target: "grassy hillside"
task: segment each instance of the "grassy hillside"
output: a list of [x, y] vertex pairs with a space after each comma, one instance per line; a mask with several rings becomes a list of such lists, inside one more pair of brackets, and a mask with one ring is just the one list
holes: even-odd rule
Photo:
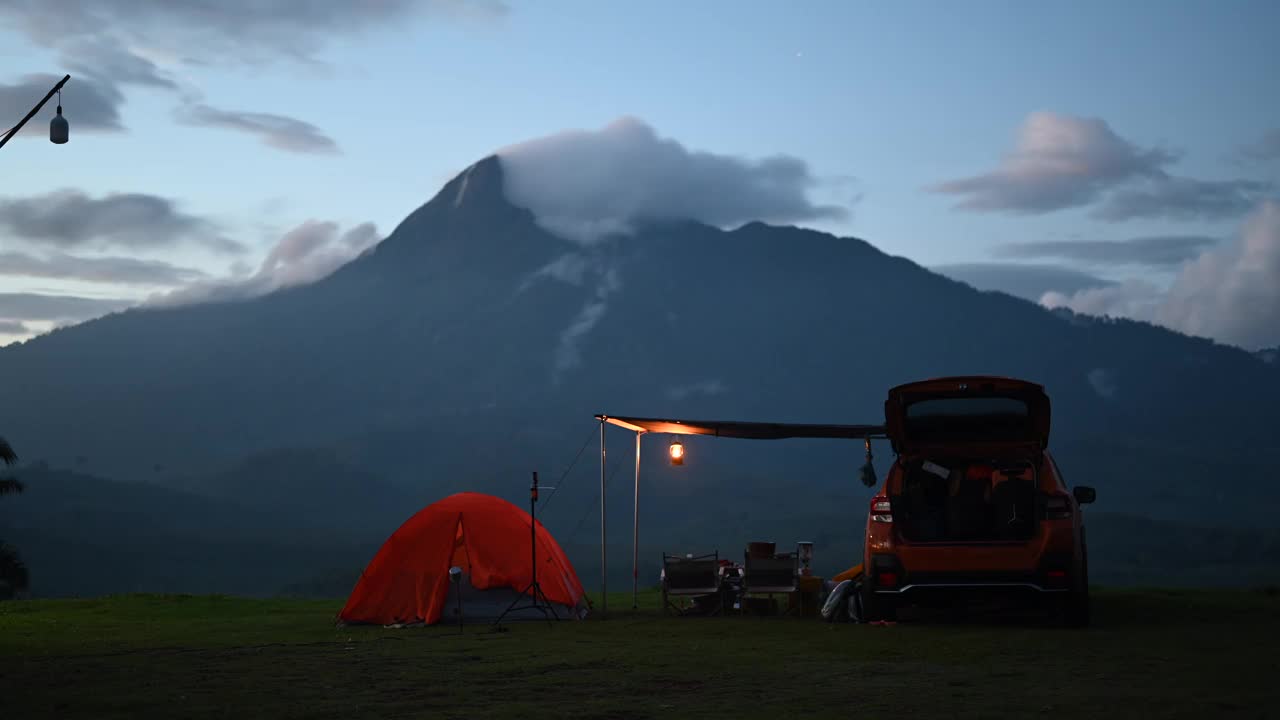
[[[994, 616], [955, 620], [928, 616], [891, 627], [829, 625], [816, 620], [729, 618], [663, 618], [653, 609], [657, 599], [649, 593], [640, 612], [616, 612], [606, 621], [516, 625], [504, 634], [482, 627], [395, 630], [333, 627], [339, 601], [241, 600], [218, 596], [122, 596], [93, 600], [29, 601], [0, 604], [0, 700], [15, 717], [476, 717], [758, 717], [932, 715], [1019, 717], [1047, 714], [1084, 717], [1157, 717], [1270, 716], [1275, 692], [1270, 648], [1280, 645], [1280, 597], [1271, 591], [1101, 591], [1096, 597], [1095, 627], [1077, 632]], [[620, 595], [609, 603], [615, 608], [629, 605]]]

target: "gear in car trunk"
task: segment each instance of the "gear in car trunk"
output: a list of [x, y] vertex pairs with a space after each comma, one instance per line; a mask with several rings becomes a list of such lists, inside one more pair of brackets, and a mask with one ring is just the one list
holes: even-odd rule
[[968, 461], [934, 461], [917, 459], [906, 462], [899, 493], [890, 497], [894, 521], [905, 540], [912, 542], [954, 542], [1025, 541], [1034, 535], [1037, 525], [1037, 484], [1034, 466], [1024, 461], [1001, 463], [983, 463]]

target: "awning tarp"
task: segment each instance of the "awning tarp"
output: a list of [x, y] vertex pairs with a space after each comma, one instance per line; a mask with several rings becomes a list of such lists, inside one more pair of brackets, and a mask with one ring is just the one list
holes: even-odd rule
[[762, 440], [804, 438], [846, 439], [885, 438], [886, 428], [882, 425], [854, 425], [808, 424], [751, 422], [729, 421], [706, 421], [612, 416], [601, 414], [595, 417], [601, 421], [637, 432], [649, 432], [679, 435], [707, 435], [721, 437]]

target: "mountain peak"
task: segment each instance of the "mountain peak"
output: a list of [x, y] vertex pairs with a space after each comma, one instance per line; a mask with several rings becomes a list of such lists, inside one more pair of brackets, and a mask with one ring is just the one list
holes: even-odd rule
[[504, 191], [504, 175], [501, 162], [496, 155], [490, 155], [468, 167], [448, 182], [430, 203], [435, 203], [439, 201], [455, 209], [480, 205], [492, 207], [493, 202], [508, 204]]
[[502, 256], [509, 263], [545, 263], [563, 241], [550, 237], [537, 225], [533, 213], [510, 202], [505, 191], [505, 169], [498, 155], [490, 155], [464, 169], [440, 189], [432, 199], [409, 214], [383, 242], [365, 264], [378, 267], [393, 274], [417, 274], [425, 262], [437, 268], [452, 267], [455, 271], [465, 266], [493, 270], [500, 264], [496, 259]]

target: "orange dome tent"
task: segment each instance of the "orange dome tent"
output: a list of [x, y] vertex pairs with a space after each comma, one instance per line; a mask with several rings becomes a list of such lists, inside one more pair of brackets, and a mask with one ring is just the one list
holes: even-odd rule
[[[338, 618], [344, 622], [386, 624], [437, 623], [444, 615], [456, 612], [456, 593], [461, 593], [463, 619], [470, 621], [495, 619], [532, 581], [529, 513], [504, 499], [479, 493], [457, 493], [423, 508], [392, 534], [365, 569]], [[538, 582], [560, 618], [580, 616], [587, 606], [584, 590], [563, 550], [540, 522], [537, 527]], [[455, 586], [449, 580], [449, 569], [456, 566], [463, 570], [463, 580]]]

